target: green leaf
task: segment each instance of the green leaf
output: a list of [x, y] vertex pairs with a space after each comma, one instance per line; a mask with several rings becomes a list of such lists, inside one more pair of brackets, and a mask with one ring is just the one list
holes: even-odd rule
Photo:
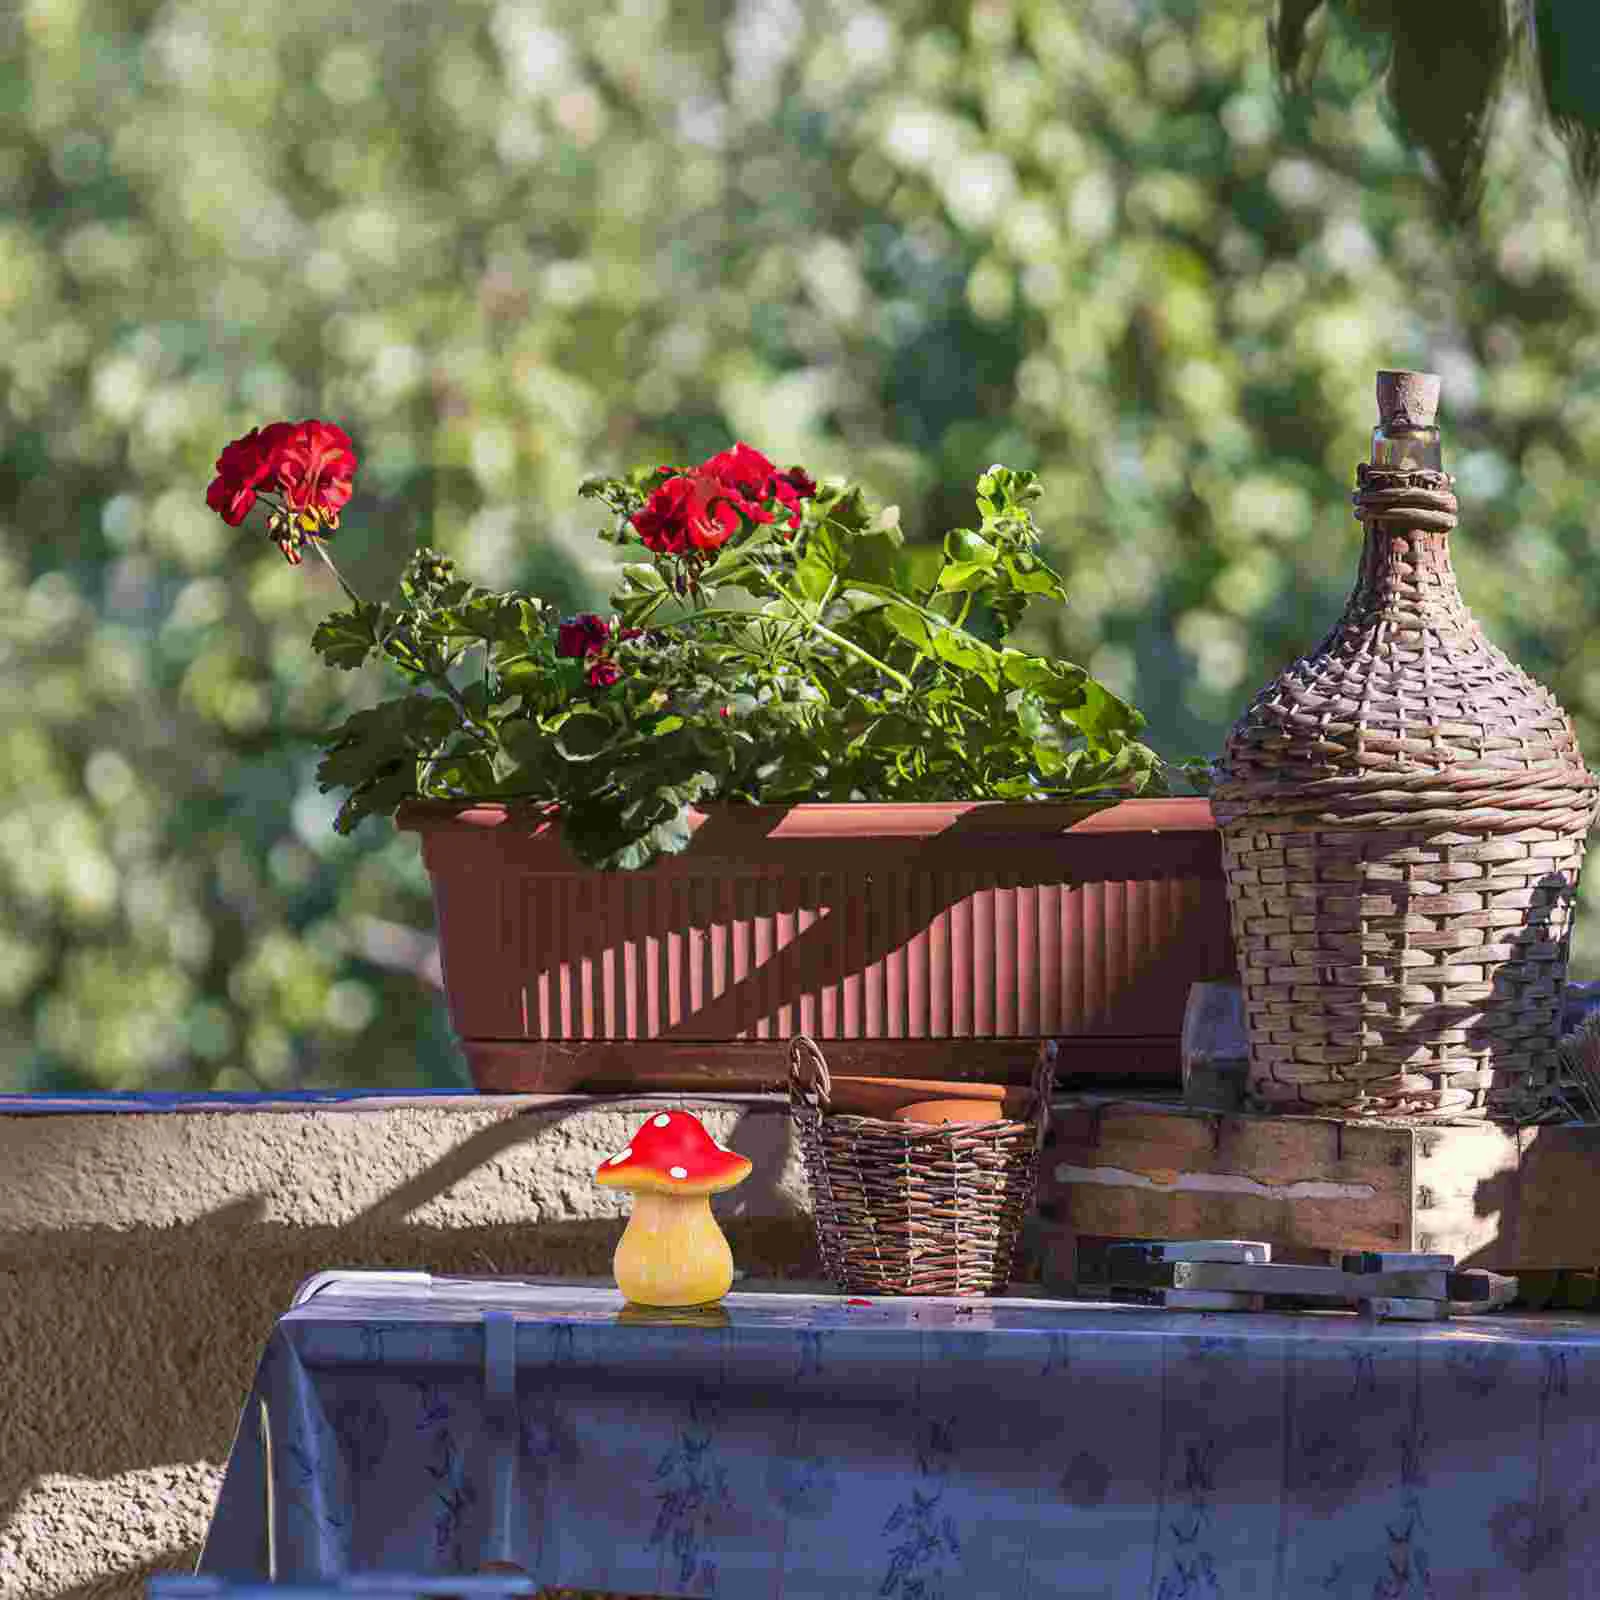
[[820, 492], [813, 503], [817, 512], [846, 532], [860, 532], [870, 527], [873, 521], [860, 487], [851, 486], [847, 488], [825, 489]]
[[1037, 785], [1031, 776], [1002, 780], [993, 785], [995, 798], [1006, 800], [1026, 800], [1033, 797], [1037, 789]]
[[617, 865], [624, 868], [645, 865], [662, 855], [681, 854], [689, 845], [692, 838], [689, 815], [691, 807], [685, 802], [668, 817], [657, 823], [634, 845], [626, 849], [618, 856]]
[[943, 548], [948, 561], [974, 564], [992, 567], [1000, 554], [994, 544], [971, 530], [957, 529], [946, 535]]
[[567, 760], [578, 762], [590, 762], [605, 754], [615, 741], [618, 730], [611, 718], [601, 712], [585, 710], [577, 710], [564, 719], [555, 740], [556, 747]]
[[1304, 93], [1311, 86], [1326, 39], [1324, 0], [1277, 0], [1275, 16], [1268, 16], [1269, 51], [1286, 88], [1295, 93]]
[[1000, 675], [998, 652], [961, 628], [947, 627], [932, 631], [932, 650], [936, 657], [953, 665], [978, 672], [989, 687], [998, 687]]
[[840, 575], [844, 581], [896, 586], [902, 581], [901, 556], [906, 541], [898, 526], [891, 525], [856, 534], [845, 548], [845, 562]]
[[1049, 596], [1065, 603], [1068, 597], [1060, 578], [1047, 566], [1033, 557], [1009, 555], [1003, 558], [1002, 567], [1012, 587], [1023, 593]]
[[346, 610], [333, 613], [317, 625], [312, 637], [312, 646], [328, 665], [348, 670], [361, 666], [378, 645], [379, 632], [387, 609], [382, 603], [366, 602]]
[[1119, 735], [1130, 737], [1145, 728], [1146, 720], [1140, 712], [1097, 681], [1085, 675], [1082, 686], [1082, 698], [1075, 707], [1062, 709], [1061, 715], [1071, 721], [1087, 738], [1102, 743]]
[[425, 631], [434, 636], [445, 639], [469, 638], [503, 642], [522, 641], [527, 634], [526, 621], [538, 616], [527, 603], [504, 595], [480, 594], [458, 606], [437, 609], [426, 622]]
[[[416, 768], [414, 762], [396, 761], [387, 768], [373, 774], [352, 789], [340, 806], [333, 823], [335, 831], [342, 835], [349, 835], [361, 821], [370, 816], [390, 817], [398, 805], [416, 795]], [[324, 792], [341, 784], [321, 785]]]
[[940, 592], [976, 591], [988, 587], [993, 580], [993, 564], [984, 562], [957, 562], [947, 564], [939, 571], [938, 588]]
[[1453, 0], [1443, 26], [1434, 5], [1397, 7], [1392, 29], [1393, 51], [1387, 87], [1394, 114], [1411, 143], [1421, 146], [1435, 162], [1451, 213], [1460, 221], [1475, 211], [1481, 198], [1484, 160], [1512, 43], [1505, 0]]
[[884, 603], [879, 613], [896, 633], [916, 647], [923, 654], [931, 658], [935, 655], [932, 641], [934, 626], [923, 609], [890, 596]]
[[[821, 540], [811, 540], [796, 566], [795, 580], [801, 596], [815, 605], [822, 604], [836, 584], [837, 568]], [[780, 608], [777, 615], [783, 614]]]
[[804, 597], [819, 602], [832, 584], [844, 574], [848, 567], [847, 530], [822, 522], [808, 527], [803, 534], [796, 569], [796, 580]]
[[529, 786], [528, 780], [534, 769], [530, 764], [518, 760], [509, 749], [502, 747], [494, 752], [491, 761], [494, 784], [500, 792], [514, 792]]
[[1036, 657], [1008, 648], [1000, 652], [1000, 664], [1006, 680], [1017, 687], [1032, 691], [1048, 702], [1060, 706], [1077, 706], [1083, 702], [1088, 674], [1081, 668], [1071, 663], [1051, 658]]
[[1567, 153], [1569, 165], [1581, 194], [1591, 204], [1600, 189], [1600, 9], [1590, 0], [1532, 0], [1537, 74], [1550, 120]]
[[501, 689], [507, 695], [532, 694], [548, 683], [548, 669], [545, 663], [525, 659], [497, 668]]
[[497, 763], [482, 755], [468, 754], [432, 763], [426, 778], [426, 791], [445, 797], [468, 797], [486, 794], [498, 785]]
[[327, 747], [315, 773], [321, 793], [339, 787], [351, 791], [335, 819], [336, 830], [347, 834], [365, 815], [389, 814], [400, 800], [416, 794], [418, 759], [438, 755], [454, 730], [456, 713], [447, 701], [419, 694], [391, 700], [356, 713], [324, 737]]

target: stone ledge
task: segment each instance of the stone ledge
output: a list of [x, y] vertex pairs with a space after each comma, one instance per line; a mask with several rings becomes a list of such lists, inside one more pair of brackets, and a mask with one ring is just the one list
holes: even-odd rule
[[694, 1111], [716, 1137], [750, 1158], [756, 1168], [746, 1183], [713, 1202], [719, 1217], [795, 1216], [806, 1210], [805, 1188], [783, 1101], [750, 1105], [691, 1095], [632, 1099], [455, 1096], [355, 1108], [269, 1104], [212, 1113], [186, 1108], [183, 1115], [71, 1114], [0, 1115], [0, 1250], [10, 1235], [58, 1235], [75, 1229], [162, 1228], [210, 1219], [229, 1229], [245, 1223], [353, 1226], [362, 1223], [463, 1227], [622, 1218], [627, 1196], [595, 1187], [593, 1170], [625, 1143], [651, 1108], [672, 1104]]

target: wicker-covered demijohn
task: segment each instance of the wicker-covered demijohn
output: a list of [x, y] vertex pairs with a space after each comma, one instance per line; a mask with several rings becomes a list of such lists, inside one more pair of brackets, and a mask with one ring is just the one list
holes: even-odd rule
[[830, 1112], [831, 1082], [826, 1062], [813, 1039], [800, 1035], [790, 1042], [790, 1104], [809, 1187], [820, 1252], [826, 1274], [844, 1294], [967, 1296], [998, 1294], [1006, 1288], [1021, 1229], [1033, 1203], [1038, 1162], [1047, 1124], [1057, 1048], [1053, 1039], [1042, 1042], [1033, 1085], [1033, 1111], [1029, 1119], [929, 1125]]
[[1553, 697], [1489, 642], [1463, 602], [1452, 568], [1447, 537], [1457, 521], [1453, 482], [1440, 468], [1434, 415], [1440, 383], [1430, 374], [1380, 372], [1373, 463], [1359, 466], [1354, 504], [1366, 531], [1358, 579], [1341, 619], [1314, 652], [1291, 665], [1256, 698], [1229, 736], [1211, 797], [1222, 834], [1232, 926], [1248, 1011], [1251, 1101], [1273, 1110], [1431, 1121], [1490, 1117], [1529, 1122], [1553, 1114], [1556, 1046], [1579, 869], [1596, 805], [1597, 781], [1584, 766], [1570, 720]]

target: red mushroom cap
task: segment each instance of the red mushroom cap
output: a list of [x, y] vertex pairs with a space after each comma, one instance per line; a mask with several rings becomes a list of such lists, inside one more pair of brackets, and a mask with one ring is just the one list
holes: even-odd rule
[[678, 1110], [655, 1113], [643, 1124], [626, 1148], [599, 1166], [594, 1180], [599, 1186], [696, 1196], [722, 1192], [742, 1182], [752, 1170], [752, 1162], [714, 1141], [694, 1115]]

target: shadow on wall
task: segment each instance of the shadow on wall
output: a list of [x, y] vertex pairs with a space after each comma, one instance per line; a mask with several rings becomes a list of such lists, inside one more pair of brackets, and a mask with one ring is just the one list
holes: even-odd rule
[[[549, 1114], [511, 1118], [480, 1131], [347, 1224], [316, 1227], [265, 1221], [266, 1197], [252, 1195], [179, 1226], [0, 1233], [0, 1595], [10, 1600], [136, 1600], [150, 1571], [191, 1570], [199, 1552], [216, 1484], [265, 1340], [299, 1284], [316, 1271], [338, 1266], [408, 1268], [455, 1275], [606, 1277], [623, 1221], [599, 1218], [449, 1227], [414, 1225], [407, 1218], [497, 1154], [553, 1126]], [[757, 1278], [819, 1278], [812, 1224], [776, 1186], [787, 1156], [787, 1118], [745, 1117], [730, 1142], [756, 1164], [749, 1183], [713, 1201], [742, 1270]]]

